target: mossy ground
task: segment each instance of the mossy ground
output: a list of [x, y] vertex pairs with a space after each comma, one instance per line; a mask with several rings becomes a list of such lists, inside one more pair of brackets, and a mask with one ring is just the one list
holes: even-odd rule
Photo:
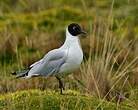
[[121, 104], [117, 107], [115, 103], [101, 100], [86, 94], [82, 94], [76, 91], [68, 90], [66, 92], [65, 90], [63, 95], [59, 94], [59, 92], [52, 91], [48, 90], [47, 91], [33, 90], [26, 90], [22, 91], [18, 91], [14, 93], [10, 93], [3, 95], [0, 96], [0, 109], [6, 110], [4, 109], [13, 110], [62, 110], [60, 109], [67, 110], [137, 110], [133, 107], [129, 106], [129, 103], [131, 102], [128, 102]]

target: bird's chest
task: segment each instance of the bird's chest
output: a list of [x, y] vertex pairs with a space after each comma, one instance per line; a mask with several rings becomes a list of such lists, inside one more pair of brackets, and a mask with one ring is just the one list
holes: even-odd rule
[[82, 63], [83, 58], [83, 54], [82, 50], [79, 46], [75, 48], [70, 48], [68, 54], [68, 56], [71, 56], [67, 58], [67, 63], [71, 64], [72, 65], [80, 65], [81, 61]]
[[78, 47], [69, 47], [67, 55], [67, 59], [65, 63], [61, 68], [61, 74], [62, 72], [65, 73], [67, 72], [68, 73], [73, 71], [78, 68], [79, 68], [80, 65], [83, 59], [83, 54], [82, 50], [80, 46], [76, 46]]

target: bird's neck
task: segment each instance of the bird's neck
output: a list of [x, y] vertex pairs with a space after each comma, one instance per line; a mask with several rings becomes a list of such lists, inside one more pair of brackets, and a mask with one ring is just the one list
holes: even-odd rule
[[66, 39], [62, 47], [66, 47], [64, 48], [69, 47], [73, 45], [75, 45], [78, 46], [76, 45], [80, 46], [80, 41], [78, 37], [79, 36], [72, 36], [68, 31], [67, 29], [66, 32]]

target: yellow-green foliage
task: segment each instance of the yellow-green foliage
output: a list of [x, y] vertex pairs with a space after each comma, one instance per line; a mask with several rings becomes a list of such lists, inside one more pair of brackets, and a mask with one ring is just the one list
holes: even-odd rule
[[[58, 110], [62, 109], [67, 110], [116, 110], [117, 108], [115, 103], [103, 101], [99, 99], [96, 99], [96, 98], [89, 95], [81, 94], [75, 91], [73, 91], [69, 90], [64, 93], [64, 95], [61, 95], [57, 92], [48, 90], [48, 91], [33, 90], [30, 90], [26, 91], [19, 91], [15, 93], [10, 93], [5, 95], [1, 95], [0, 98], [0, 109], [17, 110]], [[123, 104], [118, 106], [118, 109], [123, 110], [134, 110], [136, 109], [130, 106], [127, 106], [127, 104]]]
[[[69, 8], [71, 7], [65, 6], [63, 7], [50, 9], [45, 11], [42, 11], [38, 13], [37, 14], [32, 12], [32, 13], [21, 14], [17, 13], [11, 13], [5, 14], [1, 16], [0, 17], [0, 28], [2, 32], [3, 30], [3, 29], [10, 26], [10, 28], [11, 26], [14, 32], [14, 29], [19, 28], [17, 29], [22, 29], [23, 31], [25, 30], [29, 32], [33, 30], [33, 29], [37, 29], [37, 28], [41, 29], [45, 28], [44, 29], [48, 27], [52, 28], [56, 26], [58, 21], [59, 24], [58, 25], [64, 25], [72, 21], [73, 21], [73, 22], [82, 20], [84, 16], [82, 15], [80, 10]], [[64, 22], [60, 22], [62, 21], [64, 20]]]

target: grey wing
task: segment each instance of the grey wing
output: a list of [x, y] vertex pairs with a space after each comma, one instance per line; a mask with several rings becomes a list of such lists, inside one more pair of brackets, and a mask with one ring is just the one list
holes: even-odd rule
[[31, 65], [30, 64], [30, 68], [34, 67], [34, 66], [39, 64], [44, 60], [42, 59], [36, 62]]
[[45, 55], [43, 59], [41, 60], [40, 61], [40, 62], [35, 64], [31, 69], [28, 74], [28, 77], [39, 75], [40, 76], [48, 76], [53, 75], [59, 72], [60, 67], [64, 64], [66, 60], [67, 54], [65, 51], [61, 51], [61, 50], [56, 49], [51, 51], [46, 55]]

